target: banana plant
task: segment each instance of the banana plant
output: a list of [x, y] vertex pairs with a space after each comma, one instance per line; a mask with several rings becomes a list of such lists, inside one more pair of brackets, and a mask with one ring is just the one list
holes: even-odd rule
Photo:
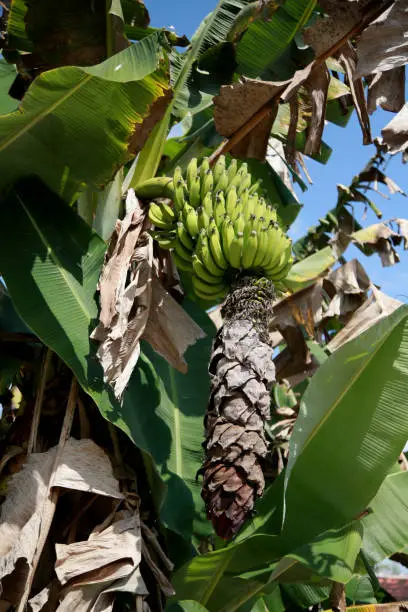
[[262, 465], [268, 451], [263, 425], [269, 417], [270, 391], [275, 379], [272, 351], [268, 338], [268, 327], [277, 285], [286, 277], [292, 265], [291, 242], [277, 222], [277, 212], [259, 192], [260, 184], [252, 180], [246, 163], [239, 164], [235, 158], [228, 165], [224, 156], [220, 156], [212, 169], [208, 158], [204, 158], [199, 165], [194, 157], [189, 164], [184, 177], [180, 168], [176, 168], [173, 178], [151, 179], [135, 190], [140, 197], [168, 196], [173, 205], [161, 200], [150, 204], [149, 215], [154, 228], [152, 234], [162, 248], [171, 249], [177, 267], [191, 278], [194, 294], [209, 306], [223, 300], [222, 312], [224, 323], [215, 338], [209, 367], [211, 388], [205, 423], [206, 432], [202, 495], [210, 518], [218, 535], [226, 540], [233, 537], [253, 511], [255, 500], [264, 492], [265, 482]]

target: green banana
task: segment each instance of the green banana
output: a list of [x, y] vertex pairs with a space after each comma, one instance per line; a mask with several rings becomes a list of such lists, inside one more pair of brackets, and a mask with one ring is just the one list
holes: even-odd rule
[[185, 195], [184, 186], [184, 182], [181, 178], [174, 182], [174, 201], [173, 199], [175, 209], [179, 214], [183, 212], [182, 211], [186, 202]]
[[213, 175], [211, 168], [206, 173], [204, 177], [201, 181], [201, 201], [203, 201], [206, 195], [206, 194], [210, 193], [212, 194], [214, 184], [214, 180]]
[[259, 192], [261, 188], [263, 183], [262, 179], [260, 179], [253, 183], [249, 189], [249, 194], [251, 195]]
[[193, 267], [191, 261], [187, 261], [180, 257], [177, 253], [177, 252], [173, 251], [173, 257], [177, 267], [185, 271], [189, 272], [193, 272]]
[[220, 156], [216, 162], [213, 168], [214, 182], [218, 183], [221, 177], [226, 170], [226, 163], [225, 158], [224, 156]]
[[250, 174], [246, 174], [242, 179], [238, 187], [238, 195], [242, 195], [241, 194], [244, 190], [248, 190], [248, 194], [251, 186], [251, 182], [252, 182]]
[[211, 253], [216, 264], [219, 268], [223, 269], [227, 269], [228, 263], [225, 258], [223, 253], [219, 231], [217, 225], [213, 221], [208, 228], [208, 241]]
[[244, 237], [242, 232], [238, 232], [235, 236], [231, 243], [229, 251], [228, 256], [229, 261], [232, 267], [237, 269], [241, 269], [241, 261], [243, 250]]
[[229, 183], [228, 182], [228, 175], [226, 171], [224, 170], [223, 172], [217, 180], [214, 172], [214, 178], [215, 192], [221, 191], [225, 191], [228, 187]]
[[243, 233], [243, 232], [245, 228], [245, 218], [243, 214], [244, 213], [239, 213], [233, 222], [235, 233]]
[[197, 210], [196, 210], [191, 206], [186, 206], [183, 211], [183, 219], [187, 230], [191, 237], [194, 238], [199, 234], [198, 216]]
[[285, 266], [277, 273], [276, 273], [271, 276], [266, 275], [268, 276], [266, 277], [275, 282], [281, 281], [286, 278], [293, 264], [293, 260], [291, 257], [287, 262]]
[[226, 198], [225, 205], [227, 215], [231, 218], [237, 214], [236, 210], [238, 198], [236, 188], [234, 187], [228, 191]]
[[187, 167], [186, 175], [187, 185], [189, 192], [191, 192], [192, 187], [193, 183], [197, 181], [198, 175], [198, 171], [197, 160], [196, 158], [192, 158], [189, 163]]
[[173, 220], [169, 220], [169, 218], [165, 213], [165, 212], [161, 207], [154, 203], [151, 203], [149, 210], [149, 217], [152, 223], [156, 226], [163, 229], [169, 229], [173, 226], [174, 216]]
[[185, 247], [178, 237], [177, 238], [174, 244], [174, 250], [181, 259], [188, 263], [192, 263], [191, 262], [192, 251]]
[[200, 176], [201, 180], [203, 180], [205, 175], [210, 168], [209, 160], [208, 157], [206, 157], [202, 159], [200, 165]]
[[168, 198], [173, 200], [174, 196], [174, 190], [173, 179], [168, 177], [155, 177], [138, 184], [135, 188], [135, 193], [138, 198], [147, 200], [151, 200], [157, 198]]
[[207, 234], [205, 229], [200, 231], [198, 240], [196, 252], [199, 257], [209, 273], [215, 276], [219, 275], [220, 271], [225, 272], [217, 266], [213, 258], [209, 245]]
[[211, 285], [218, 284], [220, 283], [220, 278], [223, 276], [224, 272], [220, 270], [218, 275], [216, 276], [210, 273], [198, 256], [194, 254], [192, 258], [192, 263], [194, 274], [199, 278], [205, 282]]
[[194, 243], [185, 226], [183, 222], [178, 222], [177, 225], [176, 231], [178, 239], [183, 246], [189, 251], [193, 251], [194, 247]]
[[256, 230], [252, 230], [247, 238], [244, 243], [244, 247], [242, 257], [242, 267], [246, 269], [251, 268], [257, 252], [258, 244], [258, 239]]
[[229, 184], [231, 187], [231, 183], [235, 177], [238, 169], [238, 165], [237, 160], [233, 158], [230, 163], [227, 170]]
[[235, 237], [235, 233], [233, 224], [230, 218], [227, 216], [224, 220], [221, 229], [221, 241], [222, 245], [223, 253], [228, 262], [231, 264], [229, 257], [229, 255], [231, 244]]
[[221, 224], [226, 214], [225, 201], [224, 197], [223, 192], [219, 192], [215, 198], [215, 202], [213, 207], [214, 213], [214, 218], [217, 226], [220, 227]]
[[265, 258], [267, 247], [267, 238], [268, 230], [264, 227], [260, 227], [257, 232], [258, 236], [258, 242], [257, 251], [253, 260], [252, 265], [255, 269], [256, 268], [260, 267]]
[[213, 216], [213, 202], [212, 195], [209, 191], [206, 195], [202, 201], [202, 206], [206, 212], [208, 216], [209, 217]]
[[197, 214], [198, 226], [199, 230], [206, 229], [208, 226], [210, 222], [210, 217], [208, 214], [206, 209], [202, 206], [197, 208]]
[[193, 208], [197, 208], [201, 203], [201, 182], [198, 176], [194, 179], [192, 179], [191, 185], [189, 189], [189, 203]]
[[211, 285], [205, 282], [197, 276], [193, 275], [192, 280], [194, 289], [198, 296], [208, 300], [212, 300], [216, 299], [225, 295], [228, 289], [226, 285], [222, 281], [215, 285]]

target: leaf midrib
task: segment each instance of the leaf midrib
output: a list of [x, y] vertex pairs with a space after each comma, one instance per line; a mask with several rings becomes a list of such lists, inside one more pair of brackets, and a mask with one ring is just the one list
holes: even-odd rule
[[47, 249], [47, 252], [50, 258], [56, 266], [57, 270], [70, 290], [71, 292], [88, 321], [92, 320], [92, 314], [83, 300], [77, 291], [74, 285], [64, 269], [61, 262], [54, 251], [35, 220], [25, 205], [18, 193], [16, 193], [17, 199], [26, 215], [39, 237], [41, 241]]
[[[1, 152], [16, 141], [37, 124], [67, 100], [86, 84], [90, 79], [95, 78], [93, 75], [85, 74], [84, 75], [77, 84], [59, 98], [56, 102], [49, 106], [37, 115], [21, 129], [15, 133], [14, 133], [7, 139], [0, 144], [0, 152]], [[22, 113], [21, 115], [22, 119], [24, 116]], [[37, 87], [39, 87], [37, 82]]]

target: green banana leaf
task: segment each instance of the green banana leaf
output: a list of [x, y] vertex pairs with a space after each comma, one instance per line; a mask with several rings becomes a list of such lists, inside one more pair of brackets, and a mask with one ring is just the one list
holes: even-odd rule
[[206, 608], [205, 608], [195, 601], [190, 600], [178, 601], [180, 602], [173, 603], [166, 607], [166, 612], [208, 612]]
[[[191, 40], [191, 47], [184, 53], [172, 52], [170, 58], [172, 69], [172, 84], [174, 95], [165, 115], [162, 120], [162, 127], [156, 127], [155, 133], [152, 134], [143, 151], [143, 159], [135, 161], [134, 176], [130, 184], [131, 187], [136, 187], [139, 182], [155, 176], [162, 156], [171, 115], [182, 118], [189, 112], [197, 113], [212, 104], [212, 96], [198, 91], [194, 86], [192, 75], [195, 66], [202, 54], [210, 47], [226, 40], [229, 32], [235, 20], [238, 9], [244, 8], [247, 4], [247, 0], [220, 0], [215, 8], [201, 23]], [[148, 167], [144, 169], [147, 159]]]
[[364, 532], [363, 547], [366, 557], [371, 565], [378, 563], [395, 553], [403, 551], [408, 545], [408, 472], [398, 472], [388, 475], [370, 505], [371, 513], [363, 519]]
[[360, 576], [356, 575], [347, 583], [345, 591], [346, 597], [349, 602], [352, 605], [368, 603], [373, 604], [377, 603], [371, 581], [369, 576]]
[[325, 248], [294, 264], [291, 269], [288, 275], [284, 280], [283, 283], [290, 291], [295, 292], [300, 290], [315, 282], [317, 278], [327, 271], [335, 264], [339, 257], [331, 247], [325, 247]]
[[142, 147], [147, 137], [147, 131], [143, 127], [144, 121], [149, 117], [149, 125], [161, 118], [161, 111], [151, 112], [155, 103], [161, 104], [170, 93], [167, 64], [159, 35], [155, 34], [130, 47], [99, 65], [87, 68], [65, 67], [43, 73], [31, 85], [18, 111], [0, 117], [0, 190], [25, 175], [37, 175], [54, 190], [70, 200], [73, 194], [82, 184], [89, 183], [97, 187], [111, 180], [116, 168]]
[[[404, 306], [354, 340], [348, 343], [323, 363], [313, 378], [301, 401], [299, 414], [290, 442], [289, 460], [285, 477], [285, 508], [282, 538], [286, 546], [298, 547], [326, 529], [337, 528], [362, 514], [377, 492], [408, 438], [408, 414], [406, 408], [406, 398], [408, 391], [408, 372], [405, 366], [408, 343], [408, 307]], [[305, 518], [299, 523], [299, 515]]]
[[255, 78], [260, 76], [269, 66], [279, 58], [295, 35], [306, 23], [310, 17], [316, 5], [316, 0], [286, 0], [269, 21], [265, 22], [259, 20], [250, 25], [248, 29], [237, 46], [237, 52], [238, 72], [246, 76]]
[[18, 105], [18, 101], [12, 98], [8, 93], [9, 90], [16, 76], [16, 71], [15, 66], [7, 63], [4, 59], [0, 59], [0, 115], [12, 112], [16, 109]]
[[288, 597], [295, 605], [301, 608], [309, 608], [328, 598], [331, 586], [322, 586], [304, 585], [298, 584], [290, 585], [282, 584], [281, 589], [282, 593], [286, 595], [285, 599]]
[[8, 42], [10, 47], [18, 49], [22, 51], [32, 51], [32, 43], [27, 36], [24, 18], [27, 8], [25, 0], [12, 0], [8, 17], [7, 31], [8, 33]]
[[207, 334], [206, 338], [190, 348], [186, 355], [189, 371], [186, 376], [173, 371], [163, 359], [146, 347], [132, 378], [121, 406], [115, 399], [112, 392], [104, 387], [101, 367], [95, 355], [96, 345], [90, 342], [89, 335], [95, 326], [98, 313], [95, 291], [103, 261], [106, 245], [74, 211], [37, 180], [24, 180], [4, 200], [0, 209], [0, 267], [14, 304], [20, 316], [40, 338], [58, 354], [74, 372], [83, 388], [95, 400], [103, 416], [126, 432], [136, 445], [153, 457], [160, 475], [167, 485], [167, 496], [162, 507], [163, 520], [167, 526], [188, 539], [193, 531], [200, 535], [208, 535], [212, 529], [205, 518], [196, 474], [201, 465], [201, 448], [204, 414], [208, 396], [208, 381], [207, 366], [214, 326], [203, 310], [192, 304], [186, 307]]

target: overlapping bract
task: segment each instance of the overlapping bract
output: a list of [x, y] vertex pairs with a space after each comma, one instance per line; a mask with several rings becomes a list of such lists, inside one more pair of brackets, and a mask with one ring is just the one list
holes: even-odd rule
[[259, 183], [254, 183], [245, 162], [239, 166], [237, 160], [233, 159], [228, 166], [223, 156], [218, 159], [214, 167], [210, 168], [208, 159], [203, 159], [199, 167], [196, 159], [191, 160], [184, 178], [180, 169], [176, 168], [173, 179], [173, 207], [163, 203], [150, 205], [150, 218], [156, 228], [154, 236], [163, 248], [173, 249], [175, 261], [179, 268], [191, 273], [195, 292], [202, 299], [212, 301], [225, 297], [232, 279], [231, 271], [252, 271], [275, 282], [285, 278], [292, 264], [291, 242], [277, 223], [276, 210], [258, 195]]

